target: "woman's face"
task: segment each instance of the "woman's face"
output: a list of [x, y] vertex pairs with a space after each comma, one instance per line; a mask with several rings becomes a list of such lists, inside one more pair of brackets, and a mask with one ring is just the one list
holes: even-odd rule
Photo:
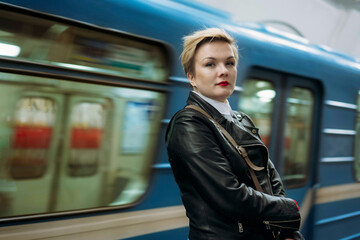
[[230, 45], [223, 41], [213, 41], [215, 42], [205, 43], [198, 48], [194, 57], [194, 73], [188, 73], [187, 76], [194, 90], [202, 95], [218, 101], [225, 102], [228, 97], [233, 93], [235, 87], [237, 72], [235, 56]]

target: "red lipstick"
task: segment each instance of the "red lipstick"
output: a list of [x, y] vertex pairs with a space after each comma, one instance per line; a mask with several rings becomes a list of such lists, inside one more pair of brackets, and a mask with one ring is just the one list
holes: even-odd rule
[[216, 85], [223, 86], [228, 86], [229, 84], [229, 82], [225, 81], [223, 81], [219, 83]]

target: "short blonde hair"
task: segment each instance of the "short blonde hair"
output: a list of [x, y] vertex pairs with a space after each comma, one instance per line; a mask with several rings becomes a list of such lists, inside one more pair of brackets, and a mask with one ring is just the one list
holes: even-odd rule
[[194, 73], [194, 60], [196, 51], [201, 45], [205, 43], [209, 43], [215, 41], [223, 41], [229, 44], [233, 50], [234, 56], [237, 62], [239, 57], [238, 54], [238, 48], [235, 41], [233, 37], [232, 37], [224, 30], [217, 28], [208, 28], [204, 30], [200, 30], [188, 35], [183, 38], [184, 43], [183, 47], [183, 51], [181, 55], [181, 63], [183, 66], [185, 73], [186, 74], [190, 73]]

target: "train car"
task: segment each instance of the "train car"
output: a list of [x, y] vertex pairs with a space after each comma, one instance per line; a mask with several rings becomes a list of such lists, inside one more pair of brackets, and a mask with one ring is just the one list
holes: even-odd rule
[[127, 1], [105, 0], [60, 1], [2, 0], [0, 6], [0, 239], [72, 239], [187, 240], [188, 222], [167, 158], [164, 140], [165, 130], [173, 114], [184, 106], [190, 87], [179, 61], [183, 36], [204, 27], [219, 27], [226, 30], [237, 39], [241, 57], [238, 67], [237, 87], [229, 100], [232, 108], [249, 114], [259, 127], [262, 139], [269, 148], [270, 156], [282, 176], [289, 197], [298, 200], [302, 216], [302, 233], [309, 239], [360, 239], [360, 80], [360, 60], [322, 46], [314, 45], [304, 38], [279, 31], [257, 23], [235, 24], [228, 13], [188, 0], [147, 0]]

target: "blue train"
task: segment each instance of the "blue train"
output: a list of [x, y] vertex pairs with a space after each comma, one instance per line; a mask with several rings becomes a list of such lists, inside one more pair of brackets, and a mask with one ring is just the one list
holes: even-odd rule
[[228, 14], [189, 0], [142, 0], [132, 1], [102, 0], [63, 1], [1, 0], [0, 6], [0, 239], [72, 239], [183, 240], [187, 238], [188, 222], [167, 158], [164, 142], [164, 134], [170, 117], [184, 105], [190, 87], [179, 62], [183, 36], [196, 30], [207, 27], [219, 27], [226, 30], [237, 39], [241, 54], [236, 91], [229, 100], [232, 108], [248, 113], [259, 127], [263, 141], [269, 148], [271, 158], [282, 176], [289, 196], [298, 201], [302, 215], [302, 231], [307, 239], [360, 239], [360, 60], [325, 47], [312, 44], [302, 37], [284, 33], [256, 23], [240, 25], [234, 24]]

